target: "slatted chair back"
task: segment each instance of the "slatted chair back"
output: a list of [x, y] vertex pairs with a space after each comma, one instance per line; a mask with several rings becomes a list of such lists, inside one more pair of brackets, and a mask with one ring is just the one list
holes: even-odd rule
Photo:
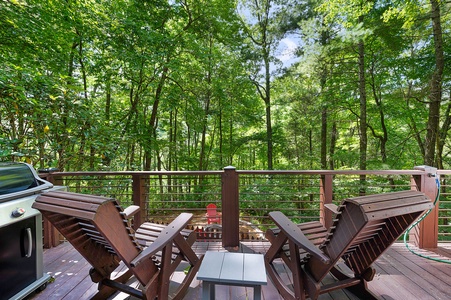
[[340, 206], [329, 232], [328, 236], [319, 248], [331, 259], [327, 265], [312, 256], [307, 263], [307, 267], [316, 280], [322, 280], [339, 259], [343, 259], [355, 274], [364, 274], [375, 260], [393, 243], [397, 240], [400, 236], [423, 212], [431, 207], [431, 200], [423, 194], [416, 191], [405, 191], [390, 193], [357, 197], [344, 200]]
[[[170, 278], [177, 269], [182, 260], [189, 264], [181, 283], [175, 291], [170, 291], [174, 299], [182, 299], [200, 266], [202, 259], [195, 254], [191, 247], [195, 241], [196, 235], [194, 231], [184, 229], [192, 217], [192, 214], [182, 213], [167, 226], [153, 223], [143, 223], [136, 232], [132, 229], [124, 211], [117, 201], [111, 198], [58, 191], [45, 193], [38, 196], [33, 206], [41, 212], [65, 237], [74, 247], [93, 267], [90, 272], [91, 279], [99, 285], [99, 290], [94, 299], [105, 299], [117, 290], [122, 291], [141, 299], [168, 299], [169, 294]], [[111, 276], [122, 261], [129, 268], [126, 272], [115, 278]], [[125, 284], [133, 274], [142, 286], [139, 290]]]
[[[328, 231], [321, 222], [317, 221], [308, 222], [297, 224], [297, 226], [311, 243], [319, 248], [323, 244], [325, 240], [328, 235]], [[265, 234], [265, 238], [272, 243], [275, 242], [276, 237], [281, 232], [280, 228], [272, 228], [267, 230]], [[291, 257], [290, 250], [288, 242], [287, 244], [283, 245], [280, 252], [278, 255], [289, 265], [290, 255]], [[301, 248], [299, 251], [300, 259], [300, 263], [304, 264], [310, 257], [308, 254], [308, 252]]]
[[[115, 199], [97, 196], [60, 192], [50, 192], [42, 194], [34, 205], [71, 243], [87, 260], [101, 277], [106, 277], [117, 268], [121, 260], [130, 268], [134, 268], [129, 264], [143, 249], [135, 237], [133, 230], [124, 216], [122, 208]], [[138, 280], [142, 283], [146, 283], [158, 268], [149, 260], [137, 266], [134, 272]]]
[[[385, 252], [416, 219], [426, 211], [433, 208], [433, 204], [430, 199], [421, 192], [413, 191], [403, 191], [351, 198], [344, 200], [335, 212], [336, 216], [331, 227], [327, 232], [320, 222], [312, 222], [296, 225], [281, 212], [270, 212], [269, 215], [279, 228], [267, 230], [267, 237], [271, 244], [265, 256], [267, 271], [281, 295], [286, 299], [304, 299], [308, 296], [312, 299], [317, 299], [320, 294], [327, 293], [337, 289], [346, 288], [362, 299], [377, 299], [367, 287], [367, 282], [372, 280], [375, 274], [375, 269], [371, 266], [377, 258]], [[278, 258], [282, 258], [292, 275], [292, 288], [281, 273]], [[330, 271], [338, 281], [325, 284], [323, 279]], [[339, 265], [342, 259], [349, 268], [350, 273], [343, 271]]]

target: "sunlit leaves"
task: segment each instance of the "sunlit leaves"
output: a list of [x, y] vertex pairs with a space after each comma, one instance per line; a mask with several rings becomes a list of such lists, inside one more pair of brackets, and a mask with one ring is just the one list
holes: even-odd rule
[[343, 27], [349, 28], [353, 27], [356, 22], [360, 16], [363, 16], [369, 13], [373, 7], [375, 3], [374, 1], [360, 0], [325, 0], [322, 4], [318, 6], [318, 11], [324, 14], [326, 22], [336, 22], [345, 26]]
[[[359, 130], [356, 43], [363, 38], [366, 44], [366, 69], [368, 93], [368, 122], [377, 136], [384, 132], [380, 122], [380, 108], [384, 111], [389, 136], [387, 164], [378, 164], [380, 143], [375, 137], [369, 140], [369, 161], [372, 167], [391, 165], [400, 168], [410, 167], [422, 155], [415, 139], [424, 132], [427, 104], [428, 82], [434, 63], [427, 1], [361, 1], [357, 0], [293, 1], [243, 1], [247, 10], [237, 9], [237, 1], [211, 0], [122, 0], [40, 1], [11, 0], [0, 2], [0, 156], [4, 159], [28, 159], [43, 167], [59, 165], [67, 169], [99, 169], [142, 168], [150, 161], [148, 168], [197, 169], [204, 158], [204, 168], [219, 169], [230, 163], [242, 168], [265, 168], [267, 161], [265, 154], [265, 105], [250, 79], [261, 79], [265, 53], [271, 64], [272, 103], [276, 168], [319, 168], [321, 113], [327, 110], [329, 121], [327, 134], [330, 142], [333, 124], [337, 131], [336, 150], [329, 159], [336, 161], [337, 167], [355, 168], [358, 157]], [[296, 35], [298, 62], [287, 70], [276, 65], [277, 53], [271, 52], [286, 32]], [[270, 52], [264, 53], [264, 32], [256, 30], [267, 21], [266, 41]], [[450, 17], [445, 8], [443, 22], [445, 35], [449, 31]], [[449, 89], [449, 68], [445, 68], [444, 92]], [[270, 3], [270, 18], [264, 19], [264, 3]], [[253, 12], [256, 17], [251, 19], [250, 4], [261, 4]], [[246, 15], [248, 23], [246, 28], [238, 13]], [[445, 54], [450, 47], [445, 39]]]

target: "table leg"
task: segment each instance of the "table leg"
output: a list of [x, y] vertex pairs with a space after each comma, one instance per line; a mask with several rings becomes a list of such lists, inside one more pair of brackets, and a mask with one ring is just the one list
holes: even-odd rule
[[261, 300], [261, 286], [259, 285], [255, 286], [254, 287], [254, 300]]
[[215, 300], [215, 284], [204, 281], [203, 280], [202, 296], [202, 300]]

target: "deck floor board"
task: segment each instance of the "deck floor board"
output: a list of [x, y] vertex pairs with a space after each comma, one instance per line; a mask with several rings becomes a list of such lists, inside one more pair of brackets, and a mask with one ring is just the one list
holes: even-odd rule
[[[375, 266], [377, 273], [373, 281], [368, 284], [370, 290], [380, 298], [385, 300], [424, 299], [431, 299], [451, 300], [451, 264], [428, 260], [413, 254], [401, 243], [395, 243], [376, 261]], [[88, 274], [90, 266], [78, 252], [68, 243], [64, 243], [56, 247], [44, 250], [44, 271], [54, 278], [53, 282], [49, 283], [46, 289], [39, 293], [34, 293], [28, 297], [28, 300], [64, 300], [87, 299], [96, 292], [97, 285], [92, 283]], [[226, 286], [217, 285], [216, 295], [218, 299], [230, 300], [253, 299], [253, 288]], [[440, 243], [438, 249], [430, 250], [416, 250], [423, 255], [444, 259], [451, 259], [447, 257], [451, 252], [451, 243]], [[192, 246], [197, 254], [202, 254], [208, 251], [224, 251], [220, 242], [197, 242]], [[346, 291], [339, 290], [319, 296], [321, 300], [355, 300], [358, 298]], [[202, 282], [194, 279], [184, 299], [189, 300], [202, 299]], [[268, 249], [268, 242], [243, 242], [241, 251], [263, 253]], [[262, 287], [262, 300], [282, 300], [276, 289], [268, 278], [268, 285]], [[110, 298], [110, 300], [135, 299], [123, 293], [118, 293]], [[173, 279], [175, 287], [178, 280], [177, 275]], [[136, 285], [136, 281], [129, 283]], [[290, 280], [288, 274], [286, 278]]]

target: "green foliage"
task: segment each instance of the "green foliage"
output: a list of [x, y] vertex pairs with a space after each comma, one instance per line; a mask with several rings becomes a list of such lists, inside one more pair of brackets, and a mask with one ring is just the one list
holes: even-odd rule
[[[291, 1], [221, 1], [144, 1], [126, 0], [104, 1], [21, 1], [1, 1], [0, 11], [0, 160], [29, 161], [39, 168], [56, 167], [62, 170], [217, 170], [231, 164], [241, 169], [264, 169], [268, 167], [267, 141], [272, 138], [274, 169], [320, 169], [323, 150], [321, 140], [325, 133], [328, 167], [355, 170], [359, 165], [360, 125], [357, 42], [365, 41], [365, 63], [368, 135], [367, 167], [371, 169], [406, 169], [423, 163], [428, 107], [429, 82], [435, 62], [427, 2], [423, 1]], [[444, 69], [441, 123], [444, 127], [442, 160], [446, 169], [450, 143], [445, 112], [449, 102], [449, 68]], [[283, 37], [297, 37], [296, 63], [281, 68], [276, 46]], [[264, 49], [272, 50], [266, 58], [271, 64], [270, 86], [255, 87], [263, 77]], [[266, 103], [259, 97], [269, 87], [272, 136], [267, 135]], [[450, 27], [449, 4], [443, 2], [442, 26], [445, 33]], [[269, 19], [252, 19], [251, 15], [264, 16], [264, 3], [270, 6]], [[445, 53], [449, 53], [450, 43], [445, 39]], [[263, 46], [264, 38], [272, 44]]]

